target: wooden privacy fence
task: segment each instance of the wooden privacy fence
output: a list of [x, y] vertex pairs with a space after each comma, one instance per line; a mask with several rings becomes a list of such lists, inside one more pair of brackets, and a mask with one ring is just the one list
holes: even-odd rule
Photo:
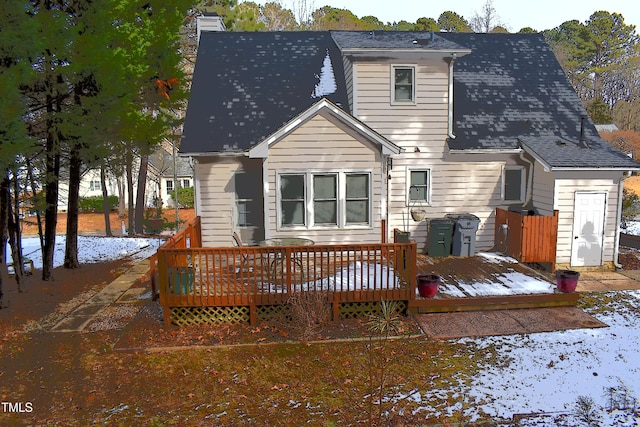
[[381, 300], [407, 301], [415, 297], [416, 281], [416, 243], [412, 242], [369, 244], [205, 248], [192, 246], [188, 248], [163, 246], [156, 252], [160, 303], [164, 309], [165, 323], [187, 324], [210, 320], [205, 317], [218, 316], [235, 318], [231, 320], [256, 322], [259, 316], [287, 303], [295, 292], [323, 292], [333, 307], [333, 317], [338, 319], [349, 304], [366, 303], [377, 306]]
[[495, 223], [495, 242], [498, 249], [521, 262], [536, 263], [551, 263], [551, 270], [555, 271], [558, 224], [558, 210], [554, 211], [554, 216], [524, 215], [520, 213], [497, 208]]

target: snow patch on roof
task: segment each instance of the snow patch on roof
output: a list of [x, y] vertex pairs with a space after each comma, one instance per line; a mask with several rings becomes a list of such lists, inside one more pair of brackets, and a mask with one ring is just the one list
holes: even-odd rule
[[336, 92], [337, 88], [334, 72], [330, 56], [328, 50], [327, 50], [320, 73], [315, 75], [319, 82], [315, 86], [315, 88], [311, 95], [312, 98], [320, 98], [324, 96], [330, 95]]

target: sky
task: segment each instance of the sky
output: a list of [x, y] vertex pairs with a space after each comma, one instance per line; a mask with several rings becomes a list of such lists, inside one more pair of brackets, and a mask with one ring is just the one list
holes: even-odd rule
[[[518, 32], [521, 28], [530, 27], [539, 31], [554, 28], [566, 21], [576, 19], [583, 23], [596, 11], [603, 10], [622, 14], [627, 25], [635, 25], [637, 32], [640, 27], [640, 2], [633, 0], [593, 0], [569, 1], [547, 0], [526, 1], [502, 0], [493, 0], [493, 5], [502, 24], [511, 32]], [[453, 11], [468, 20], [481, 10], [486, 0], [451, 0], [444, 2], [417, 0], [306, 0], [313, 10], [326, 5], [349, 10], [359, 17], [373, 15], [383, 22], [395, 22], [403, 20], [414, 23], [420, 16], [437, 19], [443, 11]], [[293, 10], [294, 1], [298, 5], [301, 0], [279, 0], [284, 7]], [[264, 4], [268, 0], [253, 0], [259, 4]]]

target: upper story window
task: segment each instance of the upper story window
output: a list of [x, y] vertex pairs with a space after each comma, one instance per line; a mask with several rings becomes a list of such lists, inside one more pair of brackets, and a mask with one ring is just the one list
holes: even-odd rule
[[519, 202], [524, 202], [525, 184], [525, 168], [521, 166], [505, 166], [503, 170], [503, 178], [502, 197], [504, 201]]
[[89, 183], [89, 190], [92, 191], [101, 191], [102, 189], [101, 181], [97, 180], [91, 180]]
[[392, 65], [391, 68], [392, 86], [391, 90], [392, 92], [391, 96], [392, 104], [415, 104], [415, 66], [397, 65]]

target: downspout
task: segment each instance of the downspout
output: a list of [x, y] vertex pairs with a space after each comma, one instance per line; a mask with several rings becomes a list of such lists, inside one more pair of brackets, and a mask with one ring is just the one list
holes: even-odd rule
[[525, 150], [521, 151], [519, 156], [522, 161], [526, 162], [529, 166], [529, 170], [527, 178], [527, 187], [526, 192], [527, 196], [522, 206], [525, 207], [533, 208], [532, 204], [532, 194], [533, 176], [533, 172], [534, 164], [529, 160], [524, 157], [524, 151]]
[[454, 89], [453, 85], [454, 81], [453, 76], [453, 69], [454, 63], [457, 57], [456, 53], [453, 53], [449, 63], [448, 101], [448, 129], [447, 133], [450, 140], [456, 139], [456, 136], [453, 132], [453, 101]]
[[615, 235], [613, 260], [614, 266], [618, 270], [624, 267], [618, 262], [619, 252], [620, 230], [622, 211], [623, 192], [624, 186], [624, 180], [629, 177], [623, 175], [618, 181], [618, 208], [616, 218], [616, 223], [615, 228], [616, 232]]

